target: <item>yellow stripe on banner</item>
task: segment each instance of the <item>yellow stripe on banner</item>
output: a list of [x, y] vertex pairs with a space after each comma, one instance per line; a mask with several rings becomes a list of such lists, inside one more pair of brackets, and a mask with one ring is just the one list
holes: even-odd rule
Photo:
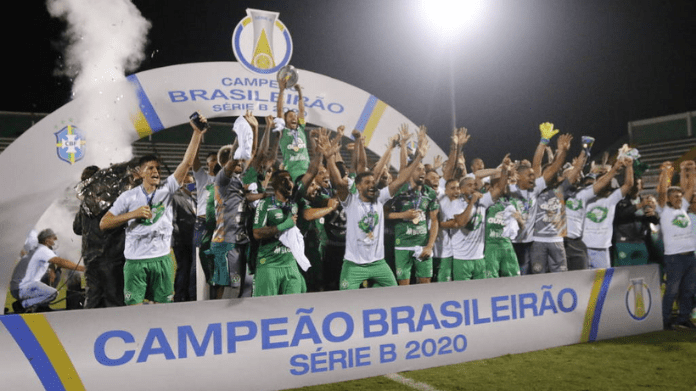
[[241, 23], [245, 27], [250, 23], [252, 22], [252, 18], [251, 17], [247, 17], [243, 19]]
[[62, 382], [65, 390], [85, 390], [84, 386], [80, 378], [64, 348], [54, 331], [43, 314], [29, 314], [27, 315], [21, 315], [41, 346]]
[[142, 138], [153, 134], [153, 131], [146, 119], [144, 114], [140, 111], [136, 114], [131, 116], [131, 120], [140, 138]]
[[374, 131], [376, 128], [387, 106], [385, 102], [378, 100], [367, 122], [363, 131], [366, 141], [365, 145], [368, 146]]
[[284, 28], [282, 24], [278, 21], [276, 21], [275, 24], [275, 26], [279, 28], [281, 31], [282, 33], [284, 30]]
[[598, 269], [596, 272], [587, 309], [585, 315], [581, 337], [581, 343], [588, 342], [591, 330], [600, 291], [605, 277], [606, 269]]

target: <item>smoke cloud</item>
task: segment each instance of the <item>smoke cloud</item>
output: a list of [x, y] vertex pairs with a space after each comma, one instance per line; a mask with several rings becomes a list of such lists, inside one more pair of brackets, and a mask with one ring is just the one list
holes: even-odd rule
[[[65, 46], [63, 53], [64, 64], [55, 73], [71, 78], [73, 100], [79, 102], [79, 112], [74, 122], [83, 131], [88, 142], [88, 149], [84, 159], [88, 165], [96, 165], [103, 169], [111, 164], [132, 159], [132, 145], [133, 125], [130, 116], [138, 110], [138, 101], [134, 91], [126, 79], [126, 74], [135, 71], [145, 56], [144, 52], [151, 24], [129, 0], [47, 0], [47, 8], [51, 16], [65, 21], [67, 27], [63, 37]], [[79, 206], [73, 187], [69, 185], [49, 207], [36, 224], [36, 229], [52, 228], [58, 236], [61, 244], [60, 255], [76, 262], [80, 257], [81, 238], [72, 233], [72, 223]]]
[[131, 138], [133, 125], [131, 119], [132, 114], [138, 111], [138, 100], [126, 77], [126, 73], [135, 71], [143, 60], [147, 37], [151, 24], [129, 0], [48, 0], [47, 7], [50, 15], [65, 21], [67, 28], [64, 34], [65, 46], [63, 67], [56, 72], [73, 80], [72, 98], [81, 102], [79, 116], [75, 122], [85, 134], [89, 144], [85, 158], [88, 163], [104, 167], [110, 164], [125, 161], [132, 157]]

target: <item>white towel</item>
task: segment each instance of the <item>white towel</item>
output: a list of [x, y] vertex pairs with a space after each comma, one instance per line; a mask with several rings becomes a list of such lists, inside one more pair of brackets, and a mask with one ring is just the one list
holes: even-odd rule
[[420, 259], [420, 255], [422, 254], [423, 247], [421, 246], [414, 246], [412, 247], [395, 247], [395, 250], [412, 251], [414, 252], [413, 257], [417, 259], [418, 261], [422, 261], [424, 260]]
[[234, 154], [234, 160], [247, 160], [251, 158], [251, 155], [253, 143], [253, 131], [247, 120], [243, 116], [239, 116], [233, 124], [233, 131], [237, 134], [238, 146]]
[[283, 232], [279, 239], [281, 243], [290, 249], [299, 266], [301, 267], [303, 271], [307, 271], [311, 266], [310, 262], [304, 253], [304, 242], [303, 237], [299, 229], [295, 226]]
[[512, 205], [508, 205], [504, 210], [504, 218], [505, 226], [503, 230], [503, 237], [511, 238], [515, 238], [517, 236], [519, 229], [519, 225], [517, 221], [513, 215], [516, 211], [515, 207]]
[[275, 118], [274, 121], [274, 126], [273, 131], [276, 132], [280, 132], [284, 129], [286, 125], [284, 119], [282, 118]]

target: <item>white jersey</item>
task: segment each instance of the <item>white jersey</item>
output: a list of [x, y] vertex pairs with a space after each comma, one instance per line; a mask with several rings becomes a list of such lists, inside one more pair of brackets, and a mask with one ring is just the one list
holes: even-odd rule
[[588, 248], [599, 249], [608, 249], [611, 245], [611, 241], [613, 233], [613, 224], [616, 206], [623, 198], [620, 188], [613, 191], [608, 197], [596, 199], [587, 206], [587, 210], [582, 239]]
[[[433, 257], [440, 258], [445, 258], [452, 257], [453, 255], [451, 244], [452, 229], [448, 229], [440, 227], [437, 238], [433, 247]], [[439, 217], [440, 224], [445, 221], [453, 219], [456, 213], [455, 212], [459, 206], [458, 203], [458, 199], [451, 200], [446, 196], [439, 199], [440, 204]]]
[[197, 199], [197, 206], [196, 215], [205, 217], [206, 213], [206, 208], [207, 202], [209, 195], [209, 191], [205, 188], [209, 184], [214, 183], [215, 176], [208, 175], [208, 173], [201, 167], [193, 174], [195, 181], [196, 185]]
[[[491, 193], [487, 193], [472, 207], [470, 220], [464, 227], [452, 230], [451, 244], [453, 253], [453, 258], [463, 260], [474, 260], [484, 258], [485, 236], [485, 219], [486, 209], [494, 203], [490, 194]], [[468, 205], [467, 201], [462, 197], [455, 201], [454, 213], [457, 214], [463, 213]]]
[[660, 218], [660, 224], [664, 245], [664, 255], [672, 255], [696, 251], [696, 240], [692, 228], [692, 222], [687, 213], [689, 201], [685, 199], [682, 199], [681, 209], [676, 209], [666, 204], [664, 207], [657, 206], [657, 210]]
[[46, 272], [49, 266], [49, 260], [57, 256], [53, 250], [42, 244], [39, 244], [29, 261], [24, 275], [19, 284], [19, 289], [23, 289], [28, 285], [35, 282], [39, 282]]
[[537, 199], [539, 195], [547, 186], [545, 179], [541, 176], [535, 180], [535, 185], [533, 189], [523, 190], [516, 185], [510, 185], [509, 190], [509, 195], [510, 201], [520, 213], [524, 224], [524, 229], [519, 230], [518, 236], [511, 241], [515, 243], [528, 243], [532, 241], [532, 237], [534, 224], [534, 220], [537, 208]]
[[351, 191], [345, 201], [341, 201], [347, 218], [346, 229], [346, 242], [345, 259], [358, 264], [367, 264], [384, 259], [384, 205], [391, 197], [388, 186], [380, 190], [377, 201], [372, 203], [362, 201], [356, 191]]
[[566, 199], [565, 203], [566, 207], [567, 233], [566, 237], [570, 239], [577, 239], [583, 236], [583, 229], [587, 207], [590, 202], [595, 196], [593, 186], [589, 186], [574, 194], [570, 193], [566, 195]]
[[142, 185], [121, 194], [114, 203], [110, 212], [116, 216], [133, 211], [143, 206], [150, 206], [152, 213], [152, 218], [147, 220], [139, 219], [130, 219], [126, 226], [126, 237], [124, 253], [125, 258], [135, 260], [159, 257], [169, 254], [173, 226], [172, 222], [173, 218], [172, 197], [180, 186], [174, 176], [170, 175], [163, 186], [159, 187], [151, 194], [146, 194]]

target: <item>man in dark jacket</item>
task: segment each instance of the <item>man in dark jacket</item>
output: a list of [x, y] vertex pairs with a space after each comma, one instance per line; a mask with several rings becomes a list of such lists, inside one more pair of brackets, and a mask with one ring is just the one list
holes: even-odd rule
[[647, 197], [641, 199], [639, 194], [642, 189], [642, 180], [638, 178], [630, 192], [617, 204], [616, 209], [614, 223], [614, 266], [644, 265], [648, 263], [649, 257], [648, 249], [646, 245], [650, 231], [650, 223], [659, 224], [659, 220], [655, 212], [654, 207], [649, 202]]
[[99, 225], [101, 219], [110, 205], [109, 199], [116, 197], [123, 184], [130, 182], [127, 163], [113, 166], [100, 171], [96, 166], [87, 167], [82, 174], [79, 192], [82, 202], [73, 222], [73, 230], [76, 235], [82, 236], [82, 258], [86, 268], [85, 275], [87, 289], [84, 308], [97, 308], [124, 306], [123, 279], [125, 232], [123, 227], [105, 231], [100, 230]]

